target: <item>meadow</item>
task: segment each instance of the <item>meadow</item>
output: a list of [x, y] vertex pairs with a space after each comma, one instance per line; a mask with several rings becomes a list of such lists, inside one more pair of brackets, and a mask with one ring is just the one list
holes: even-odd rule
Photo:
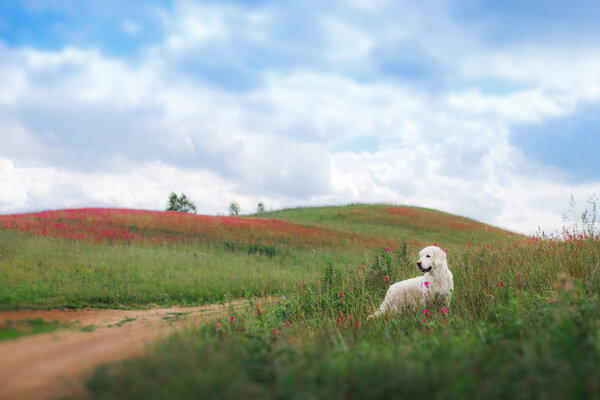
[[[9, 229], [0, 229], [1, 303], [6, 309], [26, 304], [48, 307], [53, 305], [138, 307], [167, 302], [191, 304], [244, 296], [250, 302], [246, 308], [232, 308], [228, 316], [180, 333], [159, 344], [149, 356], [102, 366], [88, 382], [89, 399], [139, 398], [322, 398], [339, 399], [356, 398], [490, 399], [600, 398], [600, 290], [600, 244], [594, 231], [574, 232], [561, 238], [526, 237], [432, 210], [359, 205], [316, 209], [284, 210], [278, 214], [262, 215], [260, 219], [281, 218], [306, 229], [326, 232], [329, 242], [299, 235], [295, 242], [279, 240], [275, 234], [262, 235], [248, 230], [238, 236], [230, 231], [209, 241], [181, 233], [182, 240], [154, 242], [46, 235], [22, 228], [14, 221]], [[454, 275], [455, 290], [450, 305], [433, 304], [399, 315], [368, 321], [367, 317], [379, 305], [390, 283], [418, 275], [414, 264], [419, 248], [435, 243], [447, 251], [449, 266]], [[50, 293], [56, 282], [63, 282], [62, 294]], [[402, 218], [412, 220], [413, 228], [404, 226]], [[392, 222], [381, 217], [396, 212]], [[77, 284], [67, 281], [81, 273]], [[38, 287], [36, 295], [28, 295], [28, 290]], [[402, 235], [393, 236], [394, 225]], [[1, 216], [0, 221], [20, 218]], [[105, 298], [91, 295], [103, 291]], [[264, 293], [272, 296], [266, 304]]]

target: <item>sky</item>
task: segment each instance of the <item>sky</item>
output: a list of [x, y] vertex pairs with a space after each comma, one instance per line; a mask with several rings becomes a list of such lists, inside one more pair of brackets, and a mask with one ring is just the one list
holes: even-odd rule
[[0, 214], [74, 207], [117, 207], [165, 210], [170, 192], [185, 193], [203, 215], [227, 214], [229, 205], [235, 200], [243, 213], [254, 213], [260, 201], [269, 210], [300, 206], [381, 203], [427, 207], [461, 215], [520, 233], [558, 232], [588, 206], [588, 199], [600, 192], [600, 1], [437, 0], [429, 2], [370, 0], [327, 1], [47, 0], [0, 1]]

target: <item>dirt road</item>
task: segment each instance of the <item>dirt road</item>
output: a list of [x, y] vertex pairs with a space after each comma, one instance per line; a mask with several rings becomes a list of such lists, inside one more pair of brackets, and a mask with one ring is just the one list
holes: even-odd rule
[[0, 324], [8, 320], [14, 320], [41, 318], [48, 321], [72, 322], [71, 327], [48, 333], [43, 333], [0, 342], [0, 399], [45, 399], [76, 395], [83, 392], [85, 378], [90, 376], [93, 368], [103, 363], [143, 355], [151, 350], [150, 344], [155, 340], [187, 326], [193, 326], [207, 320], [225, 316], [229, 307], [238, 307], [246, 303], [240, 302], [184, 308], [178, 307], [142, 310], [101, 310], [91, 309], [71, 311], [60, 310], [0, 311]]

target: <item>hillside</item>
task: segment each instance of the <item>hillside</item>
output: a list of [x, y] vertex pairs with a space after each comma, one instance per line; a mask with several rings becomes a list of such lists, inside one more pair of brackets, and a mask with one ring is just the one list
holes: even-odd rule
[[377, 246], [397, 246], [403, 239], [414, 245], [423, 245], [439, 242], [441, 246], [464, 246], [469, 242], [481, 244], [500, 240], [511, 233], [470, 219], [429, 209], [403, 206], [375, 205], [350, 205], [348, 206], [300, 208], [277, 211], [246, 217], [232, 217], [197, 215], [184, 213], [102, 208], [56, 210], [33, 213], [0, 216], [0, 227], [43, 236], [52, 236], [95, 241], [149, 243], [167, 243], [174, 242], [246, 244], [301, 248], [325, 247], [330, 248], [371, 248]]
[[[133, 306], [148, 304], [202, 304], [226, 299], [278, 293], [287, 285], [319, 280], [324, 266], [334, 264], [345, 270], [366, 262], [373, 253], [387, 248], [412, 260], [419, 248], [435, 243], [452, 253], [462, 249], [497, 244], [501, 246], [516, 239], [508, 232], [464, 218], [425, 209], [379, 205], [354, 205], [341, 207], [325, 207], [284, 210], [251, 217], [231, 217], [196, 215], [184, 213], [100, 208], [45, 211], [36, 213], [0, 215], [0, 309], [23, 308]], [[414, 267], [409, 267], [402, 273], [409, 277], [415, 273]], [[403, 245], [405, 239], [408, 245], [406, 250]]]
[[464, 246], [471, 241], [475, 244], [483, 244], [497, 241], [506, 238], [511, 232], [467, 218], [426, 208], [380, 204], [354, 204], [343, 206], [307, 207], [279, 210], [260, 214], [261, 217], [274, 218], [301, 224], [307, 224], [312, 226], [333, 228], [348, 232], [362, 233], [388, 239], [397, 240], [406, 239], [409, 243], [424, 244], [438, 242], [447, 247], [455, 245]]

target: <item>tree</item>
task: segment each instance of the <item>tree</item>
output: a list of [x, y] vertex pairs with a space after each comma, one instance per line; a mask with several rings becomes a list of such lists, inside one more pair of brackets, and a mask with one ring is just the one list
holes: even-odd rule
[[181, 196], [177, 196], [173, 191], [169, 197], [169, 205], [166, 211], [172, 211], [185, 212], [189, 213], [191, 212], [196, 213], [196, 205], [188, 199], [186, 195], [182, 193]]
[[237, 202], [233, 201], [229, 206], [229, 211], [231, 216], [238, 216], [240, 212], [240, 208]]
[[257, 214], [261, 214], [265, 212], [265, 207], [263, 202], [261, 200], [257, 205]]

